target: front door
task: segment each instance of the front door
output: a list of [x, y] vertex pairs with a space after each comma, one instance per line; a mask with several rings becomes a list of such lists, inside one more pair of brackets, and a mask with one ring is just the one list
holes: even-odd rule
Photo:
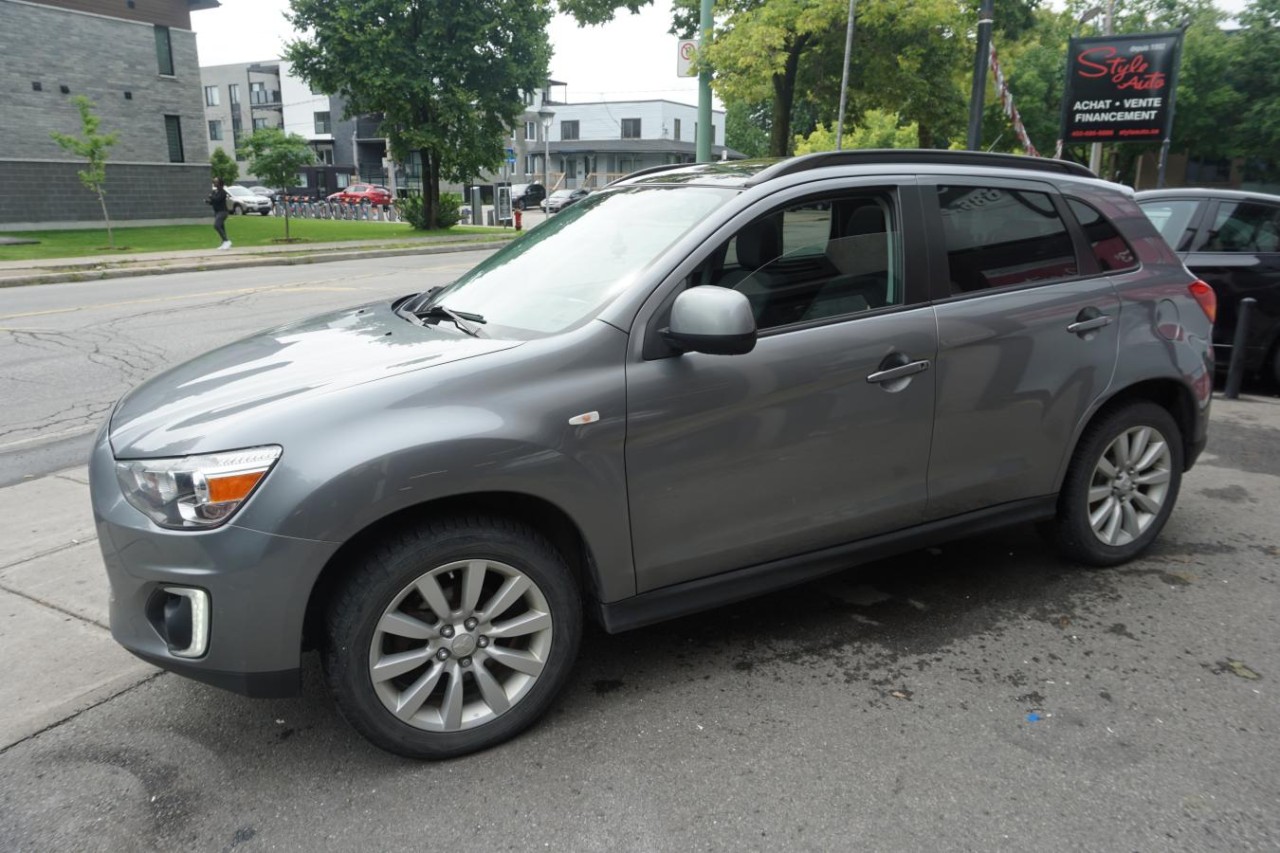
[[[920, 522], [925, 504], [925, 482], [934, 400], [935, 318], [923, 295], [923, 270], [912, 247], [904, 247], [902, 197], [896, 189], [884, 187], [803, 198], [761, 214], [712, 251], [687, 283], [733, 287], [749, 296], [761, 335], [752, 353], [723, 357], [696, 353], [646, 359], [637, 352], [627, 366], [628, 430], [625, 452], [638, 592], [823, 548]], [[661, 326], [661, 313], [649, 325]]]

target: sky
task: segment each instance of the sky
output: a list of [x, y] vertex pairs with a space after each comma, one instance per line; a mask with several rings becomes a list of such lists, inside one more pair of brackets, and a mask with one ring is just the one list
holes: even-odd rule
[[[671, 22], [670, 0], [656, 0], [637, 16], [623, 12], [609, 25], [582, 28], [566, 16], [555, 16], [549, 33], [554, 52], [550, 66], [551, 78], [567, 84], [567, 90], [556, 90], [557, 98], [563, 92], [570, 102], [605, 100], [663, 99], [697, 105], [697, 80], [676, 77], [677, 40], [667, 32]], [[277, 59], [285, 42], [293, 37], [293, 30], [283, 16], [289, 0], [221, 0], [221, 8], [191, 13], [202, 66]], [[1247, 0], [1218, 0], [1217, 5], [1229, 13], [1239, 12]]]
[[[568, 101], [579, 102], [601, 100], [662, 99], [697, 104], [697, 79], [676, 77], [677, 39], [667, 33], [671, 19], [669, 0], [657, 0], [638, 15], [623, 13], [613, 23], [598, 27], [581, 28], [567, 16], [557, 16], [552, 22], [549, 34], [554, 53], [550, 66], [551, 78], [567, 84], [567, 90], [557, 89], [556, 96], [566, 93]], [[283, 43], [293, 38], [293, 30], [283, 16], [289, 0], [221, 0], [221, 8], [192, 12], [201, 65], [218, 65], [279, 58]]]

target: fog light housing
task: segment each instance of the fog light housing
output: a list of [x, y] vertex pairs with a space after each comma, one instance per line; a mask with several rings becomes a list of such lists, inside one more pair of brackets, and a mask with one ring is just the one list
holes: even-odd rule
[[167, 644], [169, 653], [177, 657], [196, 658], [204, 656], [208, 649], [210, 622], [210, 599], [207, 592], [197, 588], [168, 586], [155, 590], [148, 603], [147, 616], [153, 627]]

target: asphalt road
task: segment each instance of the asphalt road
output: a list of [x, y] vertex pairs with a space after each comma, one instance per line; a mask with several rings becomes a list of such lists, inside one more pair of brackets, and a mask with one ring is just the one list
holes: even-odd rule
[[451, 280], [488, 255], [491, 251], [385, 258], [289, 267], [270, 267], [0, 289], [0, 445], [0, 487], [83, 462], [93, 435], [119, 397], [144, 379], [200, 353], [268, 327], [324, 311], [425, 289]]
[[[1032, 530], [1022, 528], [913, 553], [754, 601], [612, 638], [592, 629], [566, 692], [545, 721], [507, 745], [468, 758], [435, 764], [399, 760], [363, 743], [337, 715], [309, 658], [304, 696], [290, 700], [249, 700], [165, 674], [0, 753], [0, 849], [7, 850], [955, 850], [1273, 850], [1280, 846], [1280, 517], [1280, 401], [1216, 404], [1209, 450], [1184, 482], [1178, 510], [1150, 555], [1118, 570], [1080, 570], [1049, 555]], [[5, 442], [26, 439], [39, 451], [93, 427], [123, 387], [170, 361], [297, 313], [417, 289], [457, 273], [429, 268], [467, 260], [452, 256], [311, 269], [127, 283], [105, 300], [91, 287], [78, 295], [0, 294], [0, 327], [46, 327], [41, 337], [0, 342], [4, 377], [20, 366], [24, 380], [4, 387]], [[103, 308], [22, 318], [13, 315], [77, 301]]]

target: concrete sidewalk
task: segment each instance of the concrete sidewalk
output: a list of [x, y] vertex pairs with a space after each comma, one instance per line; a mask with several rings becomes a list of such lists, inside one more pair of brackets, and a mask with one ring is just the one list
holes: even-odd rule
[[[92, 519], [86, 470], [77, 467], [0, 490], [0, 655], [4, 668], [0, 683], [0, 751], [157, 676], [159, 671], [128, 654], [111, 639], [108, 626], [109, 587], [102, 563]], [[1230, 402], [1215, 397], [1212, 420], [1229, 431], [1248, 436], [1249, 448], [1236, 450], [1242, 459], [1265, 460], [1280, 447], [1280, 399], [1253, 397]], [[1209, 446], [1202, 460], [1208, 470], [1225, 471], [1214, 467], [1217, 456], [1211, 425]]]
[[120, 278], [125, 277], [265, 266], [283, 266], [368, 258], [481, 250], [503, 244], [518, 235], [515, 231], [495, 229], [492, 235], [474, 235], [468, 240], [445, 237], [401, 237], [384, 240], [358, 241], [247, 247], [220, 251], [213, 248], [199, 250], [27, 260], [0, 261], [0, 287]]

